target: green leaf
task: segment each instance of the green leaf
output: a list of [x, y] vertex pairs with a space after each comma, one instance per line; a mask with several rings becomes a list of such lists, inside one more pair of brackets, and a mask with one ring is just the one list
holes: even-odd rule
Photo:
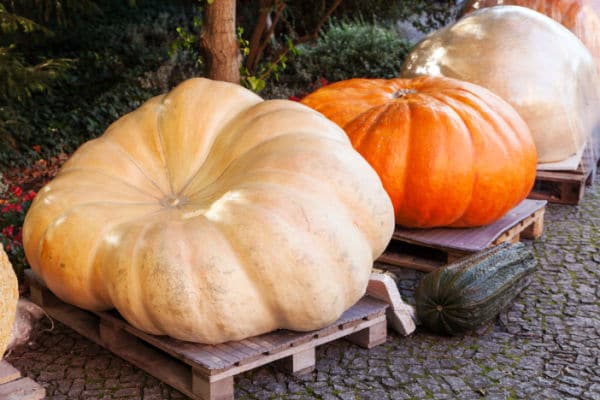
[[257, 93], [264, 89], [266, 85], [266, 84], [265, 80], [258, 78], [254, 76], [249, 76], [243, 79], [246, 87]]

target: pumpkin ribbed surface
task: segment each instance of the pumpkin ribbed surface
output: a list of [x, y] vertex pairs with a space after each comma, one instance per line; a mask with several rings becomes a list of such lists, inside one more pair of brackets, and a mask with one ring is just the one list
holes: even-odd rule
[[1, 360], [9, 340], [13, 326], [17, 306], [18, 296], [18, 284], [17, 279], [10, 262], [0, 242], [0, 358]]
[[530, 8], [536, 11], [544, 14], [560, 23], [576, 35], [590, 51], [594, 59], [598, 73], [600, 74], [600, 0], [472, 0], [464, 4], [463, 11], [466, 13], [488, 7], [492, 7], [498, 5], [512, 5]]
[[295, 102], [281, 100], [265, 101], [241, 86], [202, 79], [185, 81], [169, 93], [149, 100], [142, 107], [116, 121], [102, 136], [83, 145], [62, 168], [57, 177], [39, 192], [26, 217], [23, 234], [26, 255], [31, 265], [56, 295], [68, 302], [93, 311], [115, 307], [131, 324], [149, 333], [162, 334], [189, 341], [215, 343], [239, 339], [277, 329], [312, 330], [331, 323], [365, 293], [373, 260], [381, 254], [393, 232], [393, 209], [376, 173], [353, 149], [343, 131], [317, 113]]
[[520, 243], [513, 245], [505, 243], [455, 263], [438, 269], [426, 275], [420, 282], [415, 292], [415, 297], [417, 317], [427, 328], [437, 333], [452, 335], [476, 329], [494, 318], [511, 303], [529, 282], [528, 276], [536, 270], [536, 263], [532, 251], [524, 244]]
[[600, 82], [591, 54], [575, 35], [552, 19], [530, 9], [516, 6], [497, 6], [483, 9], [467, 15], [452, 25], [437, 31], [423, 39], [408, 55], [402, 68], [401, 77], [413, 77], [423, 75], [444, 76], [464, 80], [486, 87], [512, 105], [529, 126], [537, 148], [539, 162], [551, 162], [560, 161], [573, 155], [585, 145], [586, 141], [600, 126]]
[[469, 83], [447, 78], [423, 77], [414, 79], [353, 79], [332, 84], [305, 97], [302, 102], [319, 111], [345, 129], [353, 145], [378, 172], [394, 206], [397, 223], [404, 226], [421, 228], [441, 226], [467, 227], [484, 225], [494, 222], [527, 196], [534, 182], [536, 170], [536, 150], [527, 126], [512, 107], [488, 90]]

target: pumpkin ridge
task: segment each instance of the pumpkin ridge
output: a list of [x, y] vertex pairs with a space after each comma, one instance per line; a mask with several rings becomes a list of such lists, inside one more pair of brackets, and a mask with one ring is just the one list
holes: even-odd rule
[[[104, 204], [113, 204], [115, 203], [98, 201], [99, 202], [90, 202], [77, 204], [56, 215], [46, 227], [40, 237], [40, 243], [43, 243], [47, 239], [46, 237], [50, 230], [54, 228], [57, 221], [65, 220], [69, 214], [73, 213], [81, 208]], [[84, 282], [90, 288], [94, 288], [93, 291], [97, 301], [97, 285], [91, 284], [94, 273], [94, 265], [90, 265], [86, 273], [80, 273], [79, 275], [80, 281]], [[33, 263], [31, 263], [32, 269], [38, 273], [45, 282], [49, 283], [44, 272], [51, 272], [51, 269], [45, 271]], [[94, 259], [101, 245], [101, 241], [97, 241], [94, 248], [89, 248], [90, 259]], [[104, 238], [104, 233], [113, 228], [110, 225], [111, 221], [110, 218], [105, 220], [100, 236]], [[156, 211], [137, 216], [133, 219], [128, 221], [129, 222], [139, 219], [144, 219], [155, 214], [157, 214], [162, 210], [156, 210]], [[38, 246], [35, 256], [38, 260], [42, 258], [41, 251], [43, 250], [42, 246]], [[74, 303], [72, 304], [81, 305], [72, 299], [69, 301]], [[97, 310], [106, 309], [104, 306], [100, 308], [96, 307]], [[114, 220], [118, 222], [120, 218], [114, 218]], [[134, 204], [126, 204], [129, 205], [136, 205]]]
[[[70, 179], [69, 175], [80, 173], [84, 175], [95, 175], [104, 177], [112, 180], [116, 180], [126, 188], [139, 195], [149, 198], [148, 203], [159, 202], [160, 198], [136, 186], [131, 184], [127, 181], [113, 175], [103, 173], [102, 170], [82, 167], [76, 167], [72, 168], [69, 168], [65, 170], [61, 170], [60, 174], [56, 178], [57, 180]], [[79, 190], [80, 187], [85, 187], [91, 189], [93, 188], [98, 190], [102, 188], [101, 184], [95, 183], [82, 182], [75, 188], [68, 188], [72, 191]], [[66, 187], [61, 189], [61, 191], [68, 189]], [[126, 204], [131, 202], [122, 202]], [[137, 202], [141, 204], [145, 202]]]
[[[496, 107], [485, 99], [481, 99], [474, 94], [472, 94], [476, 99], [481, 100], [480, 105], [484, 108], [480, 109], [476, 109], [481, 118], [497, 132], [503, 132], [504, 134], [494, 136], [497, 138], [505, 157], [514, 160], [513, 164], [519, 166], [524, 169], [523, 164], [525, 164], [525, 154], [522, 149], [515, 150], [515, 143], [518, 143], [521, 149], [525, 140], [530, 142], [531, 151], [535, 152], [535, 145], [529, 140], [518, 133], [523, 131], [523, 129], [515, 126], [513, 122], [521, 120], [505, 114], [512, 112], [512, 109]], [[497, 218], [509, 211], [513, 207], [523, 198], [527, 196], [534, 184], [535, 177], [532, 173], [529, 180], [521, 179], [512, 179], [510, 183], [510, 190], [516, 194], [511, 202], [509, 197], [503, 197], [504, 205], [498, 213]], [[490, 99], [497, 100], [497, 96], [493, 93]], [[510, 129], [503, 129], [506, 125]], [[496, 110], [496, 113], [492, 113], [491, 110]], [[518, 154], [518, 160], [514, 159]], [[521, 188], [517, 187], [520, 182]]]
[[[246, 113], [251, 114], [255, 108], [265, 103], [269, 103], [269, 105], [279, 105], [274, 109], [269, 109], [259, 114], [254, 116], [246, 122], [245, 126], [241, 126], [232, 131], [230, 125], [237, 122], [234, 117], [227, 123], [221, 127], [220, 132], [233, 132], [226, 135], [215, 134], [216, 139], [211, 144], [205, 162], [190, 177], [186, 183], [179, 192], [178, 196], [184, 195], [186, 191], [189, 187], [203, 171], [208, 162], [217, 163], [213, 160], [218, 156], [222, 156], [221, 160], [225, 160], [225, 165], [221, 168], [221, 172], [213, 175], [210, 181], [203, 186], [209, 186], [219, 179], [224, 172], [236, 158], [243, 157], [246, 153], [250, 152], [256, 147], [263, 143], [285, 135], [291, 135], [306, 134], [312, 136], [317, 136], [305, 128], [298, 127], [298, 130], [288, 131], [283, 134], [277, 134], [258, 142], [238, 153], [234, 154], [230, 151], [224, 154], [213, 151], [216, 146], [226, 146], [229, 150], [234, 142], [248, 131], [248, 127], [265, 119], [273, 118], [278, 113], [290, 112], [289, 106], [276, 100], [271, 100], [261, 103], [255, 104], [239, 112], [236, 116]], [[310, 109], [303, 107], [292, 110], [296, 113], [303, 113], [309, 116], [313, 115]], [[346, 135], [339, 135], [340, 142], [347, 138]], [[193, 194], [188, 194], [187, 197], [193, 196]], [[327, 136], [330, 139], [334, 139]]]
[[[238, 85], [226, 82], [217, 82], [204, 78], [193, 78], [182, 83], [168, 93], [161, 102], [161, 107], [157, 113], [157, 129], [165, 156], [169, 182], [171, 187], [171, 196], [179, 196], [192, 180], [196, 174], [204, 169], [203, 167], [207, 160], [211, 158], [211, 153], [215, 142], [233, 121], [234, 122], [245, 113], [250, 113], [258, 105], [265, 102], [259, 96]], [[222, 95], [224, 99], [229, 96], [237, 96], [236, 107], [230, 107], [228, 112], [221, 112], [204, 121], [208, 126], [203, 126], [200, 137], [208, 139], [201, 148], [203, 159], [198, 158], [201, 162], [193, 169], [186, 172], [184, 181], [178, 183], [178, 189], [175, 188], [175, 179], [170, 170], [171, 166], [167, 142], [165, 138], [164, 127], [169, 125], [164, 118], [171, 117], [173, 113], [182, 113], [186, 116], [190, 112], [198, 113], [200, 110], [191, 110], [187, 105], [181, 105], [181, 95], [196, 91], [211, 91], [213, 96]], [[174, 135], [185, 137], [184, 132], [193, 131], [199, 126], [194, 125], [194, 129], [186, 128]], [[171, 102], [179, 102], [180, 109], [176, 110], [171, 106]], [[181, 126], [170, 127], [181, 129]], [[206, 113], [205, 109], [200, 111]]]
[[[304, 136], [317, 138], [320, 140], [327, 140], [336, 143], [344, 143], [333, 138], [315, 135], [306, 130], [299, 130], [295, 131], [291, 131], [275, 136], [273, 136], [254, 145], [237, 154], [229, 160], [227, 164], [221, 171], [218, 176], [213, 177], [211, 181], [206, 183], [199, 189], [186, 195], [182, 190], [181, 196], [185, 195], [186, 198], [190, 199], [196, 197], [207, 188], [211, 186], [216, 185], [231, 168], [234, 168], [234, 164], [238, 163], [245, 157], [250, 157], [253, 151], [272, 141], [289, 136], [300, 137]], [[193, 182], [193, 178], [188, 184], [187, 187]]]
[[120, 152], [125, 155], [125, 156], [139, 171], [147, 180], [151, 182], [154, 187], [161, 193], [164, 195], [166, 194], [164, 190], [159, 186], [157, 182], [148, 175], [125, 149], [122, 146], [122, 145], [116, 142], [109, 136], [103, 136], [98, 139], [100, 139], [112, 146], [116, 148]]
[[[510, 116], [506, 116], [506, 112], [510, 110], [500, 107], [494, 107], [487, 98], [483, 98], [473, 91], [457, 87], [447, 91], [444, 95], [444, 102], [452, 108], [463, 121], [474, 143], [475, 141], [474, 135], [480, 135], [483, 139], [483, 143], [491, 141], [471, 123], [464, 117], [458, 106], [469, 107], [472, 113], [477, 115], [478, 119], [495, 132], [502, 132], [492, 136], [494, 145], [498, 148], [498, 152], [502, 154], [502, 158], [506, 160], [512, 160], [514, 165], [522, 166], [524, 155], [521, 149], [514, 150], [515, 143], [519, 143], [522, 147], [523, 138], [516, 134], [523, 130], [512, 125]], [[487, 214], [487, 219], [496, 220], [517, 204], [521, 198], [525, 197], [533, 184], [533, 178], [526, 181], [522, 179], [512, 179], [506, 182], [515, 195], [494, 198], [495, 214]], [[460, 226], [465, 223], [469, 225], [464, 219], [473, 206], [473, 202], [479, 198], [472, 197], [467, 208], [467, 212], [452, 224]], [[481, 175], [480, 170], [476, 169], [474, 184], [474, 190]], [[476, 164], [480, 163], [480, 152], [474, 150], [474, 160]], [[490, 99], [496, 100], [496, 95], [491, 93]], [[507, 175], [503, 175], [503, 179], [507, 179]], [[515, 184], [520, 185], [515, 188]]]
[[[261, 211], [262, 215], [261, 219], [269, 219], [274, 215], [278, 226], [291, 229], [297, 235], [296, 240], [300, 238], [312, 243], [311, 248], [319, 248], [323, 247], [330, 248], [319, 236], [317, 231], [310, 228], [310, 220], [306, 219], [309, 225], [308, 229], [298, 229], [298, 225], [291, 220], [289, 213], [278, 212], [276, 208], [269, 207], [261, 203], [251, 202], [243, 205], [249, 208]], [[285, 309], [286, 304], [277, 297], [272, 297], [268, 303], [270, 308], [274, 314], [280, 316], [277, 322], [283, 329], [302, 330], [313, 330], [314, 326], [302, 327], [298, 324], [302, 321], [315, 325], [311, 318], [299, 318], [298, 312], [292, 313]], [[272, 196], [277, 198], [284, 197], [292, 200], [302, 198], [303, 202], [309, 201], [315, 203], [316, 201], [311, 196], [307, 196], [304, 192], [296, 188], [265, 182], [253, 184], [251, 189], [257, 193], [263, 192], [269, 196], [277, 191], [281, 194]], [[266, 282], [254, 269], [250, 268], [252, 280], [260, 293], [264, 291]], [[295, 247], [292, 241], [285, 247], [296, 255], [300, 255], [299, 248]], [[333, 292], [338, 290], [344, 285], [330, 285], [328, 296], [333, 297]], [[348, 215], [347, 207], [339, 208], [329, 210], [333, 213], [338, 212]], [[348, 299], [344, 297], [344, 303], [348, 306], [354, 303], [359, 298]], [[313, 261], [309, 261], [309, 266], [314, 267], [320, 263], [316, 257]], [[327, 263], [333, 266], [340, 266], [345, 267], [347, 263], [337, 263], [332, 261]], [[327, 324], [336, 320], [340, 315], [330, 316]], [[298, 202], [298, 208], [306, 218], [305, 209]], [[337, 270], [328, 272], [339, 279], [340, 275]], [[364, 235], [356, 229], [352, 229], [353, 234]], [[303, 311], [316, 311], [308, 307]], [[288, 266], [282, 266], [282, 272], [286, 270]], [[243, 269], [248, 270], [246, 262]], [[321, 254], [321, 252], [314, 252], [314, 254]], [[329, 253], [326, 258], [331, 258]], [[340, 297], [338, 292], [335, 297]], [[233, 236], [229, 235], [230, 241]], [[288, 229], [280, 229], [283, 231]], [[237, 235], [232, 235], [237, 238]]]
[[[268, 168], [261, 166], [259, 170], [249, 171], [245, 170], [243, 165], [244, 157], [239, 157], [230, 165], [225, 173], [235, 175], [241, 169], [246, 171], [243, 180], [235, 181], [221, 184], [222, 189], [217, 194], [212, 196], [214, 202], [222, 196], [233, 187], [238, 187], [246, 182], [252, 182], [252, 175], [259, 176], [269, 172], [292, 177], [297, 176], [306, 182], [306, 187], [310, 187], [314, 189], [319, 189], [319, 193], [326, 194], [326, 198], [336, 198], [348, 207], [351, 207], [351, 198], [344, 192], [340, 192], [332, 189], [330, 183], [325, 183], [305, 171], [301, 171], [278, 167], [272, 167]], [[336, 140], [325, 137], [316, 137], [313, 135], [307, 135], [306, 138], [311, 140], [326, 141], [331, 141], [336, 147], [345, 145]], [[287, 135], [279, 135], [254, 147], [255, 150], [260, 150], [260, 147], [270, 145], [271, 141], [286, 139]], [[372, 242], [374, 258], [378, 257], [383, 251], [376, 243]], [[191, 200], [190, 205], [203, 205], [206, 201], [198, 202], [193, 198], [198, 194], [190, 196]], [[369, 163], [357, 153], [353, 153], [356, 157], [355, 162]], [[361, 227], [361, 229], [367, 229], [367, 227]], [[231, 179], [225, 176], [225, 179]], [[207, 213], [204, 210], [202, 214]], [[357, 217], [355, 215], [350, 217]]]
[[[190, 308], [189, 304], [193, 304], [196, 296], [187, 289], [191, 286], [179, 277], [182, 276], [190, 277], [195, 275], [189, 273], [190, 264], [186, 263], [181, 263], [183, 264], [168, 276], [173, 280], [183, 286], [178, 292], [177, 297], [165, 296], [166, 304], [170, 304], [167, 308], [172, 314], [178, 307], [184, 312]], [[163, 307], [153, 307], [154, 303], [150, 299], [154, 297], [146, 294], [147, 290], [143, 290], [144, 296], [147, 299], [142, 303], [148, 317], [152, 322], [156, 330], [169, 333], [171, 330], [166, 321], [163, 321], [158, 314], [160, 314]], [[184, 231], [184, 223], [178, 220], [176, 221], [169, 221], [165, 224], [178, 232]], [[183, 245], [178, 247], [184, 253], [181, 257], [185, 259], [186, 252], [189, 253], [189, 247]], [[184, 242], [189, 238], [183, 235], [181, 241]], [[139, 269], [136, 268], [136, 274], [139, 278]], [[144, 286], [139, 285], [144, 289], [150, 286]], [[173, 235], [173, 237], [179, 237], [182, 235]], [[165, 280], [163, 278], [160, 283], [163, 284]], [[177, 330], [183, 330], [180, 325]], [[168, 266], [172, 269], [172, 263]], [[176, 272], [181, 272], [180, 276]], [[157, 228], [160, 226], [155, 224]]]
[[[123, 308], [114, 298], [118, 297], [111, 293], [111, 302], [119, 312], [125, 315], [135, 325], [142, 327], [151, 333], [160, 334], [160, 330], [156, 329], [157, 324], [155, 320], [154, 315], [145, 300], [144, 289], [140, 273], [141, 268], [132, 268], [128, 271], [131, 275], [132, 279], [123, 280], [129, 283], [126, 293], [129, 306], [133, 300], [136, 304], [133, 309], [140, 307], [146, 312], [142, 313], [133, 313], [127, 312], [127, 307]], [[141, 259], [140, 252], [144, 250], [142, 245], [151, 227], [150, 223], [144, 225], [134, 241], [135, 244], [131, 252], [131, 259], [133, 264], [137, 266], [137, 261]], [[146, 319], [145, 323], [139, 320]], [[150, 323], [153, 327], [148, 327]]]
[[[416, 123], [408, 123], [410, 128], [408, 150], [416, 149], [423, 152], [423, 145], [419, 143], [423, 135], [429, 135], [433, 132], [444, 139], [451, 138], [447, 122], [459, 123], [466, 128], [464, 121], [460, 116], [450, 105], [436, 97], [433, 93], [424, 92], [419, 92], [420, 101], [411, 101], [407, 102], [410, 112], [406, 115], [410, 115], [413, 119], [417, 120], [420, 118], [414, 118], [416, 114], [428, 116], [428, 120], [439, 121], [429, 132], [421, 132], [421, 127]], [[418, 226], [425, 227], [429, 227], [435, 224], [435, 220], [440, 218], [438, 213], [444, 209], [437, 205], [430, 206], [426, 209], [427, 215], [412, 216], [419, 219]], [[455, 210], [454, 215], [446, 213], [445, 218], [447, 225], [451, 225], [461, 218], [468, 208], [467, 202], [455, 202], [451, 209]], [[405, 181], [405, 186], [404, 193], [408, 196], [412, 196], [418, 186], [414, 180], [420, 179], [413, 175], [408, 175], [409, 179]], [[445, 173], [448, 169], [437, 167], [438, 171], [441, 170], [444, 180], [447, 182], [453, 178]], [[463, 141], [462, 145], [469, 145], [470, 149], [469, 153], [473, 161], [475, 157], [474, 151], [472, 143], [466, 143]], [[446, 157], [446, 165], [451, 164], [451, 158], [453, 157], [449, 151], [442, 152]], [[450, 146], [450, 143], [443, 141], [444, 147]], [[451, 187], [454, 182], [450, 182], [444, 186]], [[411, 203], [415, 204], [415, 200], [409, 197]], [[407, 159], [413, 159], [416, 157], [409, 155]], [[471, 192], [469, 194], [466, 198], [471, 198]], [[400, 204], [400, 211], [402, 207]]]
[[72, 171], [79, 171], [88, 173], [93, 174], [97, 174], [108, 178], [117, 180], [121, 182], [125, 185], [135, 190], [141, 194], [143, 194], [156, 200], [156, 201], [160, 201], [160, 198], [149, 192], [148, 192], [137, 186], [133, 185], [121, 176], [118, 176], [105, 173], [101, 169], [85, 167], [69, 167], [66, 169], [62, 169], [57, 177], [57, 179], [68, 173]]
[[[469, 134], [473, 160], [473, 164], [478, 165], [481, 161], [481, 157], [478, 151], [476, 151], [474, 140], [475, 134], [480, 135], [482, 132], [474, 132], [472, 123], [466, 118], [465, 114], [459, 110], [458, 106], [469, 107], [472, 113], [476, 115], [490, 125], [488, 115], [478, 107], [480, 104], [474, 104], [472, 100], [480, 100], [481, 103], [485, 102], [473, 92], [468, 92], [476, 99], [470, 98], [462, 97], [458, 100], [454, 91], [459, 91], [459, 88], [449, 86], [442, 92], [430, 94], [435, 98], [452, 109], [456, 117], [462, 121], [465, 131]], [[473, 196], [471, 196], [462, 214], [447, 225], [452, 226], [461, 223], [468, 211], [473, 207], [473, 202], [477, 199]], [[480, 181], [480, 171], [475, 167], [472, 185], [472, 193], [475, 193]], [[506, 204], [501, 207], [496, 207], [502, 211], [497, 213], [492, 219], [495, 220], [506, 213], [510, 208], [506, 208]], [[501, 144], [505, 145], [504, 140]]]
[[162, 133], [163, 128], [161, 123], [163, 115], [165, 108], [165, 102], [168, 96], [163, 95], [159, 103], [159, 110], [156, 114], [155, 120], [156, 130], [160, 145], [159, 147], [161, 154], [162, 159], [164, 159], [165, 163], [165, 172], [169, 186], [169, 192], [163, 194], [168, 195], [174, 195], [173, 180], [168, 163], [168, 159], [167, 154], [166, 145], [163, 132]]

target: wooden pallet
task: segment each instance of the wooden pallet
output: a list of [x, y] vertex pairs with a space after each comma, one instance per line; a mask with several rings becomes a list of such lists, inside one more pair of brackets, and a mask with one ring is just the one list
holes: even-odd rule
[[392, 271], [398, 267], [415, 269], [427, 272], [448, 264], [466, 256], [503, 242], [511, 242], [515, 243], [523, 239], [535, 239], [541, 236], [543, 232], [543, 219], [546, 201], [526, 199], [510, 211], [502, 218], [494, 224], [483, 227], [463, 229], [444, 228], [426, 229], [408, 229], [397, 227], [390, 244], [383, 255], [377, 261], [378, 267]]
[[63, 302], [53, 295], [32, 271], [25, 272], [30, 288], [32, 301], [43, 307], [49, 315], [89, 339], [194, 399], [218, 400], [234, 398], [234, 376], [241, 373], [275, 361], [277, 367], [287, 372], [298, 374], [312, 371], [315, 366], [315, 347], [342, 338], [366, 348], [371, 348], [385, 342], [387, 337], [386, 310], [388, 306], [385, 302], [366, 296], [346, 312], [334, 323], [320, 330], [308, 332], [295, 332], [281, 330], [236, 342], [230, 342], [219, 345], [204, 345], [180, 341], [172, 338], [147, 334], [131, 326], [115, 312], [89, 312]]
[[596, 167], [600, 161], [592, 152], [586, 150], [578, 167], [575, 171], [552, 171], [538, 170], [536, 174], [536, 178], [533, 189], [528, 196], [529, 199], [545, 200], [552, 203], [571, 205], [578, 205], [584, 195], [586, 186], [590, 186], [595, 179]]
[[0, 399], [21, 400], [37, 400], [44, 399], [46, 394], [45, 389], [40, 385], [28, 377], [22, 377], [20, 372], [7, 362], [0, 360]]

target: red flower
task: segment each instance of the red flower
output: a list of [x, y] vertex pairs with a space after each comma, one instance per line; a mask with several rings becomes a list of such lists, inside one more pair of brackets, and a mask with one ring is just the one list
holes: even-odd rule
[[16, 186], [15, 186], [11, 189], [11, 193], [15, 195], [16, 197], [20, 197], [21, 196], [23, 191], [22, 190], [20, 187]]
[[35, 152], [39, 154], [40, 152], [41, 154], [41, 146], [39, 145], [36, 145], [32, 146], [32, 147]]
[[22, 229], [19, 229], [16, 234], [14, 238], [14, 240], [18, 242], [19, 243], [23, 242], [22, 241]]
[[22, 205], [20, 204], [12, 204], [8, 203], [10, 204], [5, 205], [1, 210], [2, 213], [6, 213], [15, 211], [20, 212], [22, 211]]
[[293, 95], [289, 97], [289, 100], [299, 102], [302, 100], [298, 97]]
[[320, 78], [320, 82], [322, 86], [326, 86], [330, 83], [324, 78]]
[[23, 198], [24, 201], [31, 201], [36, 196], [36, 192], [31, 190], [31, 191], [28, 192]]
[[8, 238], [12, 237], [14, 233], [14, 227], [13, 225], [9, 225], [9, 226], [4, 227], [1, 232], [3, 236], [4, 236]]

